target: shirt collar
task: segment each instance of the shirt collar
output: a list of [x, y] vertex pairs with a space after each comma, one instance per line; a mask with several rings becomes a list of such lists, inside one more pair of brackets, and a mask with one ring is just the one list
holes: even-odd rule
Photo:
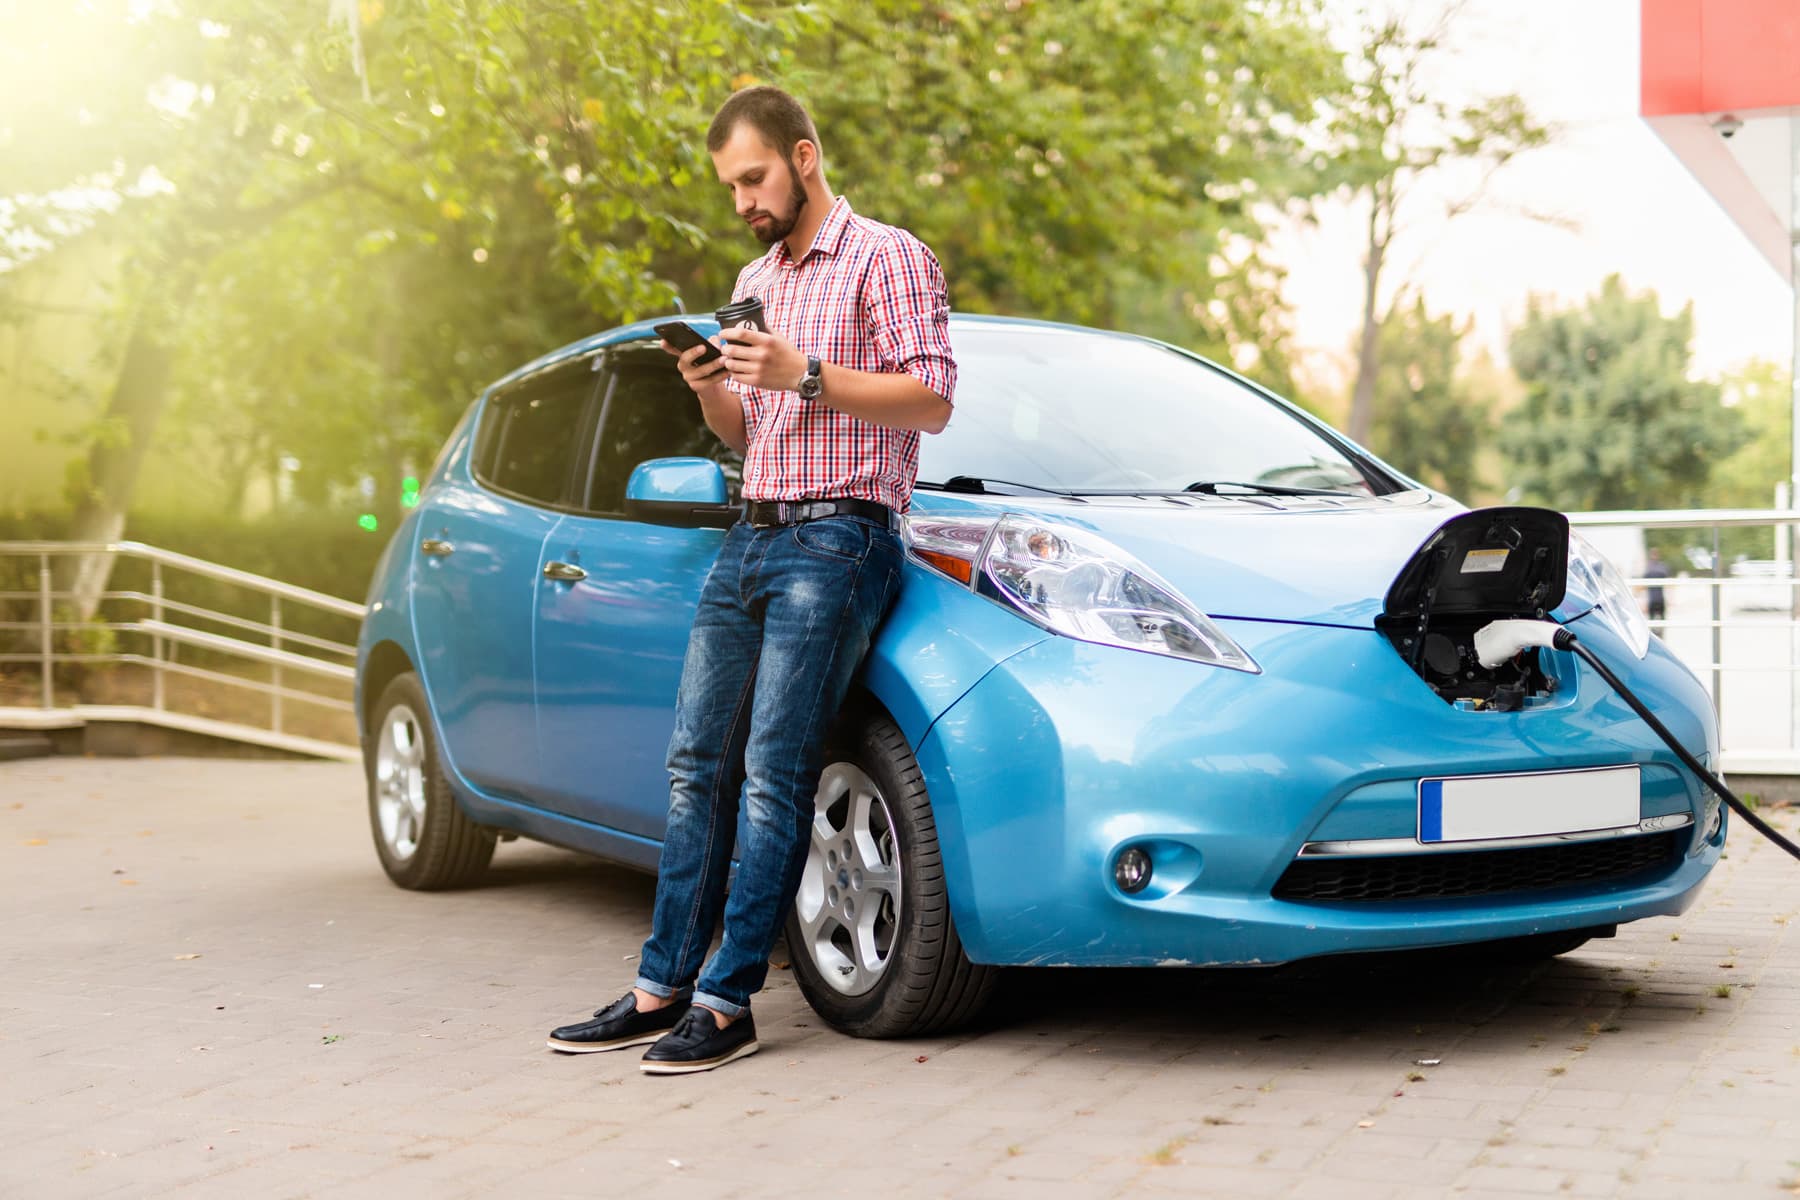
[[838, 255], [853, 213], [846, 197], [840, 195], [835, 198], [831, 207], [816, 233], [808, 250], [797, 263], [792, 261], [785, 241], [779, 242], [770, 250], [775, 264], [798, 266], [815, 254]]

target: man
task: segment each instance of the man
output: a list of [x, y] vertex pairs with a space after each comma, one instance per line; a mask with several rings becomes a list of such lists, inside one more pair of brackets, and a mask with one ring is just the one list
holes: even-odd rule
[[[1647, 611], [1648, 619], [1653, 622], [1663, 622], [1666, 617], [1666, 606], [1665, 589], [1660, 583], [1654, 582], [1647, 587]], [[1648, 551], [1648, 561], [1644, 574], [1646, 579], [1653, 580], [1669, 579], [1670, 571], [1662, 556], [1660, 550], [1653, 547]]]
[[[548, 1045], [563, 1052], [584, 1052], [653, 1043], [640, 1065], [649, 1074], [710, 1070], [758, 1049], [749, 998], [759, 989], [806, 859], [825, 736], [898, 586], [903, 551], [896, 530], [916, 479], [919, 433], [941, 431], [950, 416], [956, 369], [947, 337], [948, 305], [943, 274], [930, 250], [907, 232], [859, 217], [825, 183], [818, 133], [802, 105], [781, 90], [761, 85], [733, 94], [714, 118], [706, 139], [719, 179], [731, 192], [737, 213], [770, 250], [742, 270], [732, 298], [761, 297], [768, 330], [726, 329], [718, 343], [724, 358], [701, 366], [699, 345], [679, 355], [680, 368], [713, 432], [744, 455], [745, 516], [730, 529], [703, 589], [686, 656], [668, 762], [673, 786], [652, 924], [632, 990], [588, 1021], [554, 1030]], [[735, 883], [724, 898], [741, 790], [749, 819]], [[718, 952], [701, 964], [722, 912], [725, 932]]]

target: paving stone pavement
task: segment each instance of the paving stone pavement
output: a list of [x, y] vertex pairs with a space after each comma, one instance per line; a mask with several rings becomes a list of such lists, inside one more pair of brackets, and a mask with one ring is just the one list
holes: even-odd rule
[[686, 1196], [1104, 1197], [1779, 1196], [1800, 1189], [1800, 867], [1740, 827], [1701, 901], [1683, 917], [1642, 922], [1553, 962], [1519, 967], [1443, 955], [1369, 958], [1274, 972], [1014, 972], [983, 1028], [905, 1043], [850, 1040], [820, 1026], [783, 970], [756, 1004], [763, 1052], [712, 1075], [644, 1078], [631, 1052], [563, 1058], [543, 1050], [544, 1032], [613, 998], [630, 979], [652, 900], [648, 878], [579, 855], [523, 842], [501, 846], [486, 886], [457, 894], [407, 894], [385, 881], [369, 844], [358, 770], [337, 764], [43, 758], [0, 767], [0, 1197], [235, 1197]]

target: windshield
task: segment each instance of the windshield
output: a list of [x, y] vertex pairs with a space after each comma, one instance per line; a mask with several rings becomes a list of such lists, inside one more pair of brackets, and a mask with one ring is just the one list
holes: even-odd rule
[[1060, 329], [963, 327], [954, 337], [958, 374], [953, 417], [943, 433], [921, 439], [920, 482], [940, 485], [958, 475], [1070, 491], [1180, 491], [1198, 484], [1225, 482], [1370, 494], [1366, 476], [1336, 446], [1286, 410], [1240, 382], [1197, 361], [1148, 342]]

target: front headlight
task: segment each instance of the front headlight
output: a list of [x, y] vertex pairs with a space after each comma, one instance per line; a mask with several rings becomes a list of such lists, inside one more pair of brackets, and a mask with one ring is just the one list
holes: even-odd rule
[[925, 517], [907, 520], [907, 541], [915, 556], [983, 595], [1007, 605], [1048, 630], [1079, 640], [1171, 656], [1258, 674], [1260, 669], [1245, 651], [1173, 587], [1127, 553], [1096, 535], [1010, 513], [1000, 519]]
[[1651, 633], [1649, 625], [1626, 578], [1604, 555], [1578, 534], [1570, 532], [1568, 591], [1570, 598], [1592, 605], [1597, 617], [1617, 632], [1640, 659], [1646, 655]]

